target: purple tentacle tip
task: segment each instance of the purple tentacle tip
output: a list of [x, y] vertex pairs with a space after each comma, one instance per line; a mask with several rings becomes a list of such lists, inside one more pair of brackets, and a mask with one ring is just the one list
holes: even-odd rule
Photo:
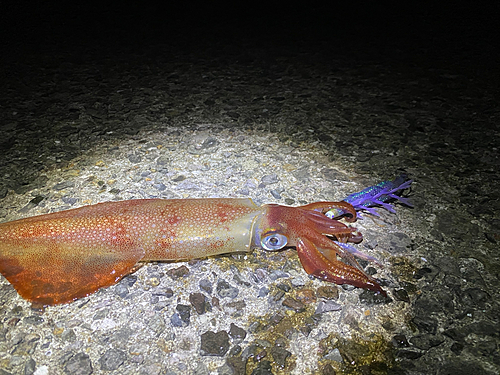
[[384, 181], [378, 184], [369, 187], [359, 192], [350, 195], [343, 200], [351, 204], [358, 211], [364, 210], [374, 215], [379, 216], [375, 208], [378, 207], [382, 207], [393, 213], [395, 212], [392, 203], [397, 201], [410, 207], [413, 207], [408, 198], [400, 196], [403, 191], [410, 188], [413, 180], [409, 180], [406, 174], [402, 174], [396, 178], [397, 179]]

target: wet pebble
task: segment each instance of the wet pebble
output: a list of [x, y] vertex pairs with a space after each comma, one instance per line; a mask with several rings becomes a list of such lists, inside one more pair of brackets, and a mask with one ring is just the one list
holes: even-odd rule
[[435, 334], [437, 330], [438, 323], [436, 319], [429, 316], [424, 312], [423, 312], [413, 318], [413, 322], [421, 331], [433, 334]]
[[276, 199], [278, 200], [282, 199], [282, 197], [279, 192], [275, 189], [271, 189], [273, 190], [270, 190], [271, 195]]
[[36, 362], [31, 358], [25, 363], [23, 375], [31, 375], [35, 372], [36, 368]]
[[206, 356], [224, 356], [229, 348], [229, 334], [225, 331], [220, 331], [216, 333], [211, 331], [207, 331], [201, 335], [201, 348], [200, 346], [201, 355]]
[[323, 367], [322, 371], [322, 375], [336, 375], [336, 372], [331, 364], [327, 364]]
[[271, 175], [266, 175], [262, 177], [261, 182], [259, 186], [261, 188], [278, 182], [279, 180], [277, 175], [275, 174], [269, 174]]
[[259, 350], [259, 347], [254, 343], [253, 343], [248, 346], [242, 351], [241, 358], [245, 360], [245, 361], [249, 359], [250, 358], [255, 356]]
[[271, 350], [271, 354], [276, 364], [282, 368], [284, 368], [286, 363], [287, 358], [291, 355], [291, 352], [281, 347], [274, 346]]
[[410, 338], [410, 343], [416, 347], [423, 350], [429, 350], [430, 348], [438, 346], [446, 340], [443, 336], [439, 335], [422, 334]]
[[135, 154], [129, 154], [127, 157], [130, 162], [136, 164], [141, 162], [142, 158], [139, 154], [133, 153]]
[[239, 293], [239, 289], [235, 287], [232, 287], [227, 281], [223, 280], [219, 280], [217, 284], [216, 290], [218, 295], [222, 298], [228, 298], [233, 299], [237, 297]]
[[322, 314], [326, 312], [333, 311], [338, 311], [342, 309], [341, 305], [335, 302], [328, 300], [326, 301], [320, 301], [316, 309], [315, 314]]
[[276, 285], [276, 287], [284, 291], [285, 292], [287, 292], [291, 290], [291, 287], [288, 285], [284, 283], [280, 283]]
[[64, 196], [60, 199], [65, 203], [70, 205], [74, 205], [78, 200], [77, 198], [66, 196]]
[[153, 187], [159, 191], [165, 191], [167, 187], [165, 184], [161, 183], [157, 183], [153, 184]]
[[328, 354], [323, 357], [325, 359], [341, 363], [343, 362], [343, 359], [341, 354], [338, 348], [334, 348], [336, 349], [331, 350]]
[[272, 294], [270, 300], [274, 301], [278, 301], [284, 296], [285, 292], [281, 290], [275, 290]]
[[229, 357], [231, 358], [227, 358], [226, 363], [232, 371], [232, 375], [245, 375], [246, 373], [246, 360], [241, 357]]
[[296, 311], [296, 312], [300, 312], [305, 311], [305, 306], [302, 302], [298, 301], [291, 297], [287, 297], [282, 303], [283, 306], [288, 307]]
[[295, 296], [297, 300], [305, 304], [305, 305], [313, 303], [315, 303], [317, 299], [316, 300], [316, 295], [314, 291], [310, 289], [302, 289], [297, 291], [296, 296]]
[[104, 354], [99, 360], [101, 370], [106, 371], [110, 371], [115, 370], [122, 365], [125, 360], [127, 356], [123, 351], [116, 349], [108, 349]]
[[259, 362], [256, 368], [252, 371], [251, 375], [273, 375], [272, 371], [271, 362], [267, 360], [262, 360], [264, 361]]
[[320, 298], [331, 300], [338, 299], [339, 295], [339, 292], [337, 287], [335, 286], [331, 286], [327, 285], [329, 286], [322, 286], [318, 288], [316, 293], [319, 299]]
[[234, 342], [240, 342], [244, 340], [247, 334], [247, 332], [243, 329], [239, 327], [233, 323], [231, 323], [230, 327], [230, 331], [229, 333]]
[[207, 300], [204, 294], [200, 293], [191, 293], [189, 297], [189, 300], [191, 304], [195, 309], [198, 314], [201, 315], [205, 313], [207, 309], [206, 308]]
[[183, 265], [177, 268], [170, 269], [166, 272], [168, 276], [169, 276], [173, 279], [177, 279], [181, 277], [183, 277], [189, 274], [189, 269], [187, 266]]
[[171, 324], [176, 327], [187, 327], [190, 323], [190, 316], [191, 306], [187, 305], [178, 304], [176, 307], [177, 312], [172, 315], [171, 320]]
[[34, 325], [39, 325], [43, 323], [44, 321], [45, 320], [41, 317], [36, 315], [31, 315], [33, 316], [26, 317], [22, 320], [25, 324]]
[[199, 362], [197, 366], [194, 370], [193, 375], [210, 375], [210, 372], [208, 368], [203, 362]]
[[63, 367], [66, 374], [73, 375], [89, 375], [93, 373], [93, 369], [92, 364], [90, 358], [87, 354], [81, 352], [73, 355], [69, 354], [69, 356], [63, 356]]
[[53, 189], [56, 190], [61, 190], [74, 187], [75, 186], [75, 182], [73, 181], [66, 181], [59, 183], [53, 186]]
[[161, 314], [157, 313], [149, 320], [148, 324], [149, 328], [153, 330], [157, 335], [161, 334], [164, 330], [166, 326], [165, 321]]
[[406, 337], [404, 334], [398, 334], [392, 337], [391, 344], [392, 342], [393, 346], [397, 348], [408, 347], [410, 346]]
[[410, 301], [409, 295], [405, 289], [395, 289], [393, 293], [394, 296], [397, 300], [409, 303]]
[[270, 291], [269, 288], [265, 287], [263, 287], [259, 289], [258, 293], [258, 297], [264, 297], [268, 295]]
[[261, 268], [257, 268], [254, 273], [251, 274], [253, 280], [258, 283], [265, 281], [268, 275], [268, 272], [265, 270]]
[[114, 291], [114, 293], [119, 296], [119, 297], [124, 298], [129, 294], [129, 290], [126, 283], [119, 283], [115, 286]]
[[244, 300], [239, 300], [241, 301], [235, 301], [226, 303], [224, 306], [224, 311], [228, 314], [234, 317], [242, 316], [243, 313], [246, 306], [246, 304]]
[[207, 279], [202, 279], [201, 281], [200, 279], [199, 285], [200, 289], [208, 293], [208, 294], [212, 294], [212, 283]]
[[168, 156], [164, 155], [163, 155], [159, 157], [158, 158], [156, 161], [157, 165], [162, 166], [164, 166], [170, 163], [170, 158]]
[[387, 296], [387, 297], [383, 296], [381, 293], [375, 292], [368, 290], [364, 289], [359, 296], [360, 302], [369, 305], [386, 304], [392, 302], [391, 298]]
[[285, 278], [289, 277], [289, 274], [283, 271], [279, 270], [274, 270], [270, 273], [269, 278], [274, 281], [278, 279], [279, 278]]
[[298, 277], [293, 277], [291, 280], [291, 285], [296, 288], [299, 287], [301, 287], [305, 285], [306, 281], [302, 276], [296, 276]]

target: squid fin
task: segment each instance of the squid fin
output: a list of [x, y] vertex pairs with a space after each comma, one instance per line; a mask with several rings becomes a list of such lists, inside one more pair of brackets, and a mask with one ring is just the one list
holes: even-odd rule
[[115, 284], [123, 277], [133, 271], [134, 267], [143, 257], [145, 252], [141, 249], [123, 248], [117, 249], [102, 243], [93, 243], [83, 250], [67, 242], [41, 242], [18, 241], [14, 243], [0, 243], [0, 272], [9, 281], [22, 297], [31, 302], [35, 306], [43, 306], [68, 303], [93, 293], [101, 288]]

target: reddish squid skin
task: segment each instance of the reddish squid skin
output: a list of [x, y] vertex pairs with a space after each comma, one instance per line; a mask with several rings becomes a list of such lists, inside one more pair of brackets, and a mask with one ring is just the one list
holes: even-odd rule
[[333, 207], [338, 208], [355, 219], [355, 210], [346, 202], [321, 202], [299, 207], [272, 205], [257, 206], [249, 199], [214, 198], [210, 199], [185, 199], [177, 200], [145, 199], [103, 203], [14, 221], [0, 224], [0, 272], [14, 287], [22, 297], [38, 306], [52, 305], [70, 302], [93, 293], [101, 288], [115, 284], [123, 277], [133, 271], [138, 262], [186, 260], [233, 252], [251, 251], [254, 247], [261, 247], [262, 240], [267, 236], [279, 233], [287, 238], [286, 247], [297, 247], [302, 264], [307, 272], [324, 280], [339, 283], [347, 283], [375, 290], [382, 291], [376, 282], [359, 269], [338, 261], [337, 255], [342, 256], [344, 251], [325, 235], [336, 237], [340, 241], [346, 241], [353, 237], [354, 230], [338, 221], [327, 218], [323, 213]]

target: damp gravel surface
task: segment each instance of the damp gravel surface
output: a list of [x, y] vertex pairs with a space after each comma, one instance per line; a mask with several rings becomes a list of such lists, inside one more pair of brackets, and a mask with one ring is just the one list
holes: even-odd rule
[[331, 284], [307, 276], [294, 249], [277, 252], [257, 251], [182, 262], [149, 262], [113, 286], [68, 304], [37, 310], [19, 296], [6, 279], [0, 276], [0, 374], [198, 374], [459, 374], [494, 375], [500, 372], [500, 256], [499, 131], [498, 80], [483, 49], [471, 41], [464, 42], [464, 51], [442, 41], [430, 49], [417, 44], [413, 49], [386, 50], [364, 43], [358, 49], [337, 43], [336, 48], [319, 38], [291, 43], [278, 38], [261, 43], [240, 35], [242, 43], [214, 38], [206, 45], [181, 35], [173, 43], [131, 41], [126, 47], [103, 48], [95, 45], [48, 44], [40, 49], [19, 48], [10, 56], [0, 58], [7, 72], [0, 95], [0, 218], [2, 222], [101, 202], [145, 198], [251, 198], [256, 204], [275, 203], [294, 206], [324, 200], [341, 200], [349, 194], [405, 172], [415, 181], [409, 194], [414, 207], [395, 204], [395, 214], [380, 209], [380, 217], [366, 214], [354, 224], [365, 238], [356, 248], [378, 259], [382, 265], [359, 262], [389, 293], [387, 298], [367, 290]]

